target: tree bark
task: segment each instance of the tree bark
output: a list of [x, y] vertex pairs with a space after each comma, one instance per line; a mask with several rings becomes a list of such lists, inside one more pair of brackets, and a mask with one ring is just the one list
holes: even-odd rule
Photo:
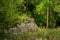
[[[48, 5], [47, 10], [47, 24], [46, 28], [49, 28], [50, 24], [50, 5]], [[48, 4], [49, 2], [49, 0], [48, 0]]]

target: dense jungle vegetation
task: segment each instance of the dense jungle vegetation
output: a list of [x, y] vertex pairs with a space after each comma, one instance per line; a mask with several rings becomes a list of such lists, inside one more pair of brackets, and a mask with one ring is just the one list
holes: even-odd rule
[[[60, 40], [60, 35], [59, 37], [60, 33], [60, 28], [59, 30], [60, 26], [60, 0], [0, 0], [0, 40]], [[36, 24], [38, 28], [37, 29], [39, 30], [35, 31], [24, 32], [20, 32], [19, 34], [16, 34], [16, 35], [9, 31], [11, 28], [17, 27], [17, 24], [21, 25], [19, 24], [23, 23], [28, 24], [29, 22], [33, 22], [32, 20], [34, 20], [34, 22], [32, 25], [35, 23], [35, 26]], [[28, 27], [30, 27], [29, 25]]]

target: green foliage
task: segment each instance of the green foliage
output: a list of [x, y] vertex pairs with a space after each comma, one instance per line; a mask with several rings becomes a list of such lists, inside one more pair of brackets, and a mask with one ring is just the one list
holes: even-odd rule
[[[26, 23], [28, 18], [34, 18], [34, 19], [37, 25], [40, 27], [43, 27], [46, 26], [46, 20], [47, 20], [47, 17], [46, 16], [47, 16], [47, 7], [50, 6], [50, 25], [52, 28], [55, 22], [54, 21], [55, 21], [57, 16], [58, 16], [57, 21], [60, 22], [60, 14], [59, 13], [60, 13], [60, 0], [49, 0], [49, 2], [47, 0], [0, 0], [0, 29], [2, 32], [1, 32], [1, 37], [3, 37], [3, 34], [2, 34], [4, 30], [9, 30], [9, 28], [16, 26], [18, 24], [21, 22], [22, 19], [24, 19]], [[54, 37], [54, 34], [52, 34], [53, 32], [51, 31], [48, 32], [45, 36], [44, 32], [38, 33], [35, 34], [33, 33], [35, 35], [37, 34], [37, 35], [42, 36], [44, 38], [46, 37], [46, 38], [49, 37], [50, 34], [52, 37], [50, 37], [51, 38]], [[30, 36], [31, 34], [29, 34], [27, 33], [28, 35], [26, 36], [26, 33], [24, 37], [24, 34], [23, 33], [21, 38], [24, 38], [26, 36], [27, 37], [27, 36]], [[59, 33], [57, 35], [59, 34]], [[55, 13], [56, 12], [56, 13]], [[54, 31], [55, 32], [55, 31]], [[41, 35], [40, 34], [41, 34]], [[44, 34], [44, 35], [43, 34]], [[10, 35], [9, 35], [10, 36]], [[56, 35], [55, 36], [56, 36]], [[43, 36], [44, 36], [44, 37]], [[57, 36], [58, 37], [58, 36]], [[18, 38], [19, 39], [19, 38]], [[58, 39], [57, 40], [58, 40]]]
[[42, 0], [40, 4], [39, 2], [39, 6], [38, 4], [36, 8], [37, 12], [39, 12], [45, 7], [46, 7], [47, 0], [43, 1], [45, 0]]
[[55, 11], [59, 12], [60, 8], [60, 5], [56, 5], [54, 9]]

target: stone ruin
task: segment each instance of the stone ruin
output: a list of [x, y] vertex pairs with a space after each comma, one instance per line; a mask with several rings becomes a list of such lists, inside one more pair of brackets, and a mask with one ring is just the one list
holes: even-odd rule
[[17, 24], [17, 26], [9, 29], [11, 30], [9, 31], [14, 32], [14, 34], [16, 34], [20, 32], [26, 32], [33, 31], [37, 31], [38, 29], [38, 27], [35, 22], [33, 18], [29, 18], [28, 21], [28, 23], [24, 23], [23, 20], [24, 19], [22, 19], [20, 24]]

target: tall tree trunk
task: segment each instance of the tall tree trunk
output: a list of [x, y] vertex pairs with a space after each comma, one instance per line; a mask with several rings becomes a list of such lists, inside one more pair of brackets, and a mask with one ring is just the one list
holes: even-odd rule
[[[50, 24], [50, 5], [48, 5], [47, 10], [47, 24], [46, 28], [49, 28]], [[48, 0], [48, 4], [49, 2], [49, 0]]]

